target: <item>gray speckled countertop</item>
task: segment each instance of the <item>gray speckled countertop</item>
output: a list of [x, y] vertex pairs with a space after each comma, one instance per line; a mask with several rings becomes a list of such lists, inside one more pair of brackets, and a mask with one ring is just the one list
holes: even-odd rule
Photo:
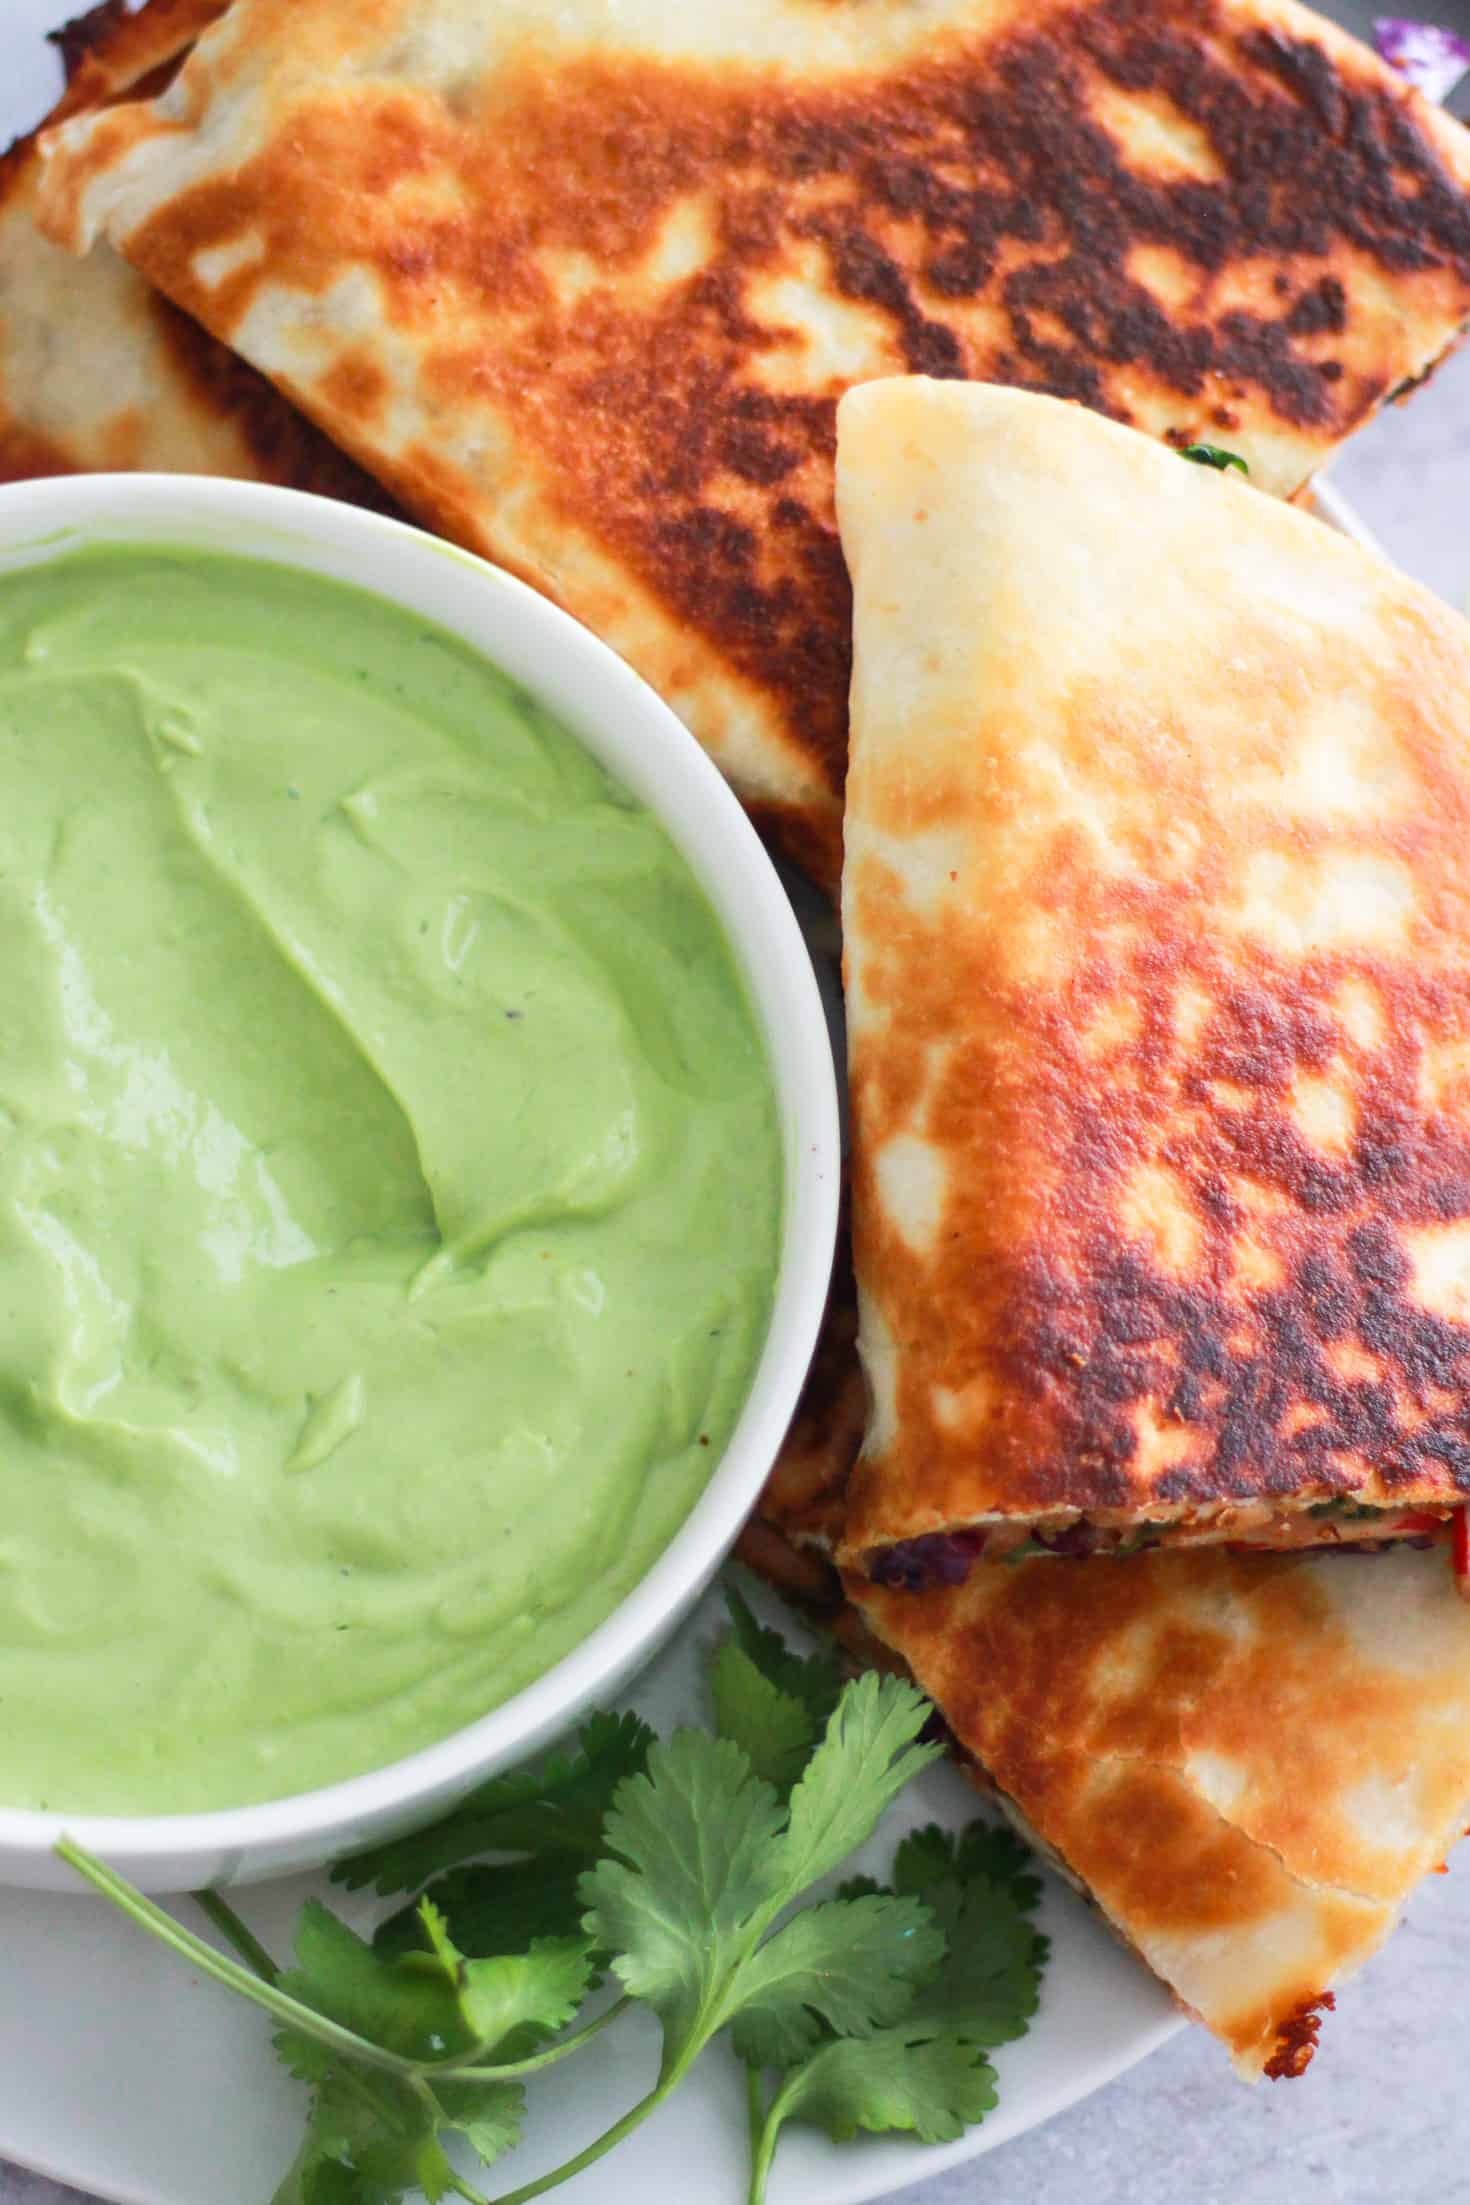
[[[993, 2156], [903, 2192], [906, 2205], [1177, 2205], [1337, 2205], [1457, 2205], [1470, 2199], [1470, 2097], [1463, 2080], [1466, 1981], [1470, 1966], [1470, 1855], [1416, 1895], [1390, 1946], [1342, 1994], [1339, 2012], [1326, 2023], [1319, 2060], [1300, 2082], [1248, 2090], [1232, 2081], [1222, 2052], [1198, 2031], [1185, 2034], [1103, 2092]], [[1333, 479], [1397, 560], [1462, 608], [1470, 592], [1470, 355], [1467, 350], [1407, 405], [1378, 420], [1337, 464]], [[0, 2162], [0, 2205], [75, 2205], [77, 2194]], [[1440, 7], [1440, 17], [1470, 16], [1470, 7]]]

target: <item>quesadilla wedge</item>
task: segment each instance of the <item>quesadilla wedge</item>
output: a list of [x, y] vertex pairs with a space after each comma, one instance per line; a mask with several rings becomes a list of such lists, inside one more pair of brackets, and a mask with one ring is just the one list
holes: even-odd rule
[[853, 1229], [871, 1415], [845, 1518], [843, 1559], [890, 1584], [960, 1577], [978, 1552], [1090, 1553], [1184, 1539], [1282, 1546], [1459, 1534], [1470, 1472], [1470, 628], [1436, 598], [1316, 521], [1078, 407], [1030, 394], [913, 379], [867, 386], [845, 398], [839, 419], [838, 508], [855, 594], [856, 657], [843, 902], [853, 1139]]
[[1244, 2077], [1300, 2075], [1338, 1983], [1376, 1949], [1420, 1878], [1440, 1864], [1470, 1815], [1470, 1615], [1437, 1557], [1401, 1549], [1380, 1556], [1232, 1554], [1217, 1546], [1067, 1567], [1043, 1560], [976, 1564], [963, 1585], [912, 1592], [878, 1587], [854, 1572], [841, 1580], [822, 1550], [836, 1544], [858, 1442], [844, 1403], [856, 1371], [851, 1284], [839, 1269], [824, 1339], [789, 1439], [738, 1549], [741, 1559], [840, 1643], [851, 1665], [907, 1671], [933, 1696], [963, 1771], [1007, 1813], [1037, 1851], [1096, 1904], [1115, 1932], [1227, 2046]]
[[[34, 215], [40, 160], [34, 135], [0, 155], [0, 481], [79, 471], [151, 469], [265, 479], [382, 506], [386, 497], [263, 379], [161, 296], [103, 243], [79, 261], [41, 236]], [[124, 96], [134, 85], [156, 83], [218, 12], [223, 0], [157, 0], [137, 16], [107, 5], [67, 31], [71, 83], [52, 121]]]
[[1443, 1861], [1470, 1813], [1470, 1611], [1435, 1556], [1402, 1549], [1379, 1557], [1231, 1554], [1213, 1547], [1070, 1568], [1049, 1562], [980, 1563], [963, 1584], [912, 1595], [848, 1579], [861, 1616], [934, 1699], [964, 1752], [974, 1757], [1023, 1835], [1087, 1896], [1190, 2013], [1225, 2042], [1242, 2076], [1296, 2076], [1310, 2060], [1334, 1986], [1378, 1949], [1414, 1887]]
[[1470, 314], [1470, 140], [1355, 41], [1287, 0], [720, 0], [673, 10], [662, 0], [496, 0], [235, 0], [164, 93], [77, 121], [52, 137], [45, 219], [58, 239], [81, 248], [104, 234], [155, 284], [268, 376], [429, 525], [516, 570], [595, 628], [666, 696], [790, 853], [831, 884], [840, 852], [850, 602], [832, 514], [833, 407], [849, 384], [907, 369], [1024, 384], [1074, 397], [1176, 443], [1222, 440], [1247, 458], [1259, 487], [1293, 494], [1346, 432], [1435, 363]]

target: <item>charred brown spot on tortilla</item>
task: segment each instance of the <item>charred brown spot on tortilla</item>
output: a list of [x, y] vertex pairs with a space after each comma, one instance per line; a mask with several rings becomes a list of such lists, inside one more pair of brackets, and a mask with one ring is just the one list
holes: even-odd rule
[[[1452, 325], [1470, 308], [1470, 212], [1410, 109], [1371, 67], [1261, 29], [1225, 6], [1100, 0], [1041, 11], [1034, 25], [995, 36], [946, 29], [925, 59], [807, 84], [766, 70], [609, 58], [500, 70], [484, 98], [428, 99], [389, 85], [300, 110], [277, 148], [175, 200], [129, 246], [153, 278], [228, 334], [267, 281], [320, 297], [349, 270], [370, 269], [390, 325], [430, 333], [421, 386], [429, 404], [471, 419], [480, 399], [508, 423], [568, 521], [610, 549], [662, 606], [770, 698], [821, 789], [836, 790], [843, 774], [849, 601], [831, 510], [832, 409], [848, 382], [895, 369], [1003, 380], [1072, 397], [1184, 443], [1237, 415], [1325, 450], [1381, 396], [1381, 279], [1416, 280]], [[476, 539], [474, 510], [378, 449], [384, 473], [430, 522]], [[344, 443], [369, 454], [367, 395], [302, 391]], [[262, 249], [206, 294], [195, 273], [198, 255], [251, 237]], [[831, 304], [830, 329], [794, 321], [782, 284], [817, 284]], [[317, 178], [335, 176], [333, 223], [318, 221]]]
[[[1458, 997], [1461, 1023], [1470, 1028], [1470, 988], [1446, 976], [1430, 983], [1396, 968], [1370, 975], [1393, 1039], [1362, 1055], [1327, 1007], [1333, 992], [1361, 969], [1324, 969], [1315, 991], [1294, 988], [1281, 972], [1255, 990], [1183, 953], [1183, 930], [1142, 919], [1151, 946], [1135, 959], [1132, 983], [1146, 1010], [1135, 1058], [1140, 1084], [1171, 1079], [1170, 1050], [1159, 1045], [1169, 1002], [1188, 974], [1215, 1002], [1192, 1063], [1174, 1073], [1185, 1120], [1163, 1142], [1166, 1165], [1197, 1219], [1204, 1257], [1187, 1277], [1171, 1276], [1117, 1228], [1118, 1164], [1134, 1147], [1128, 1099], [1114, 1096], [1075, 1113], [1066, 1170], [1081, 1274], [1069, 1281], [1049, 1261], [1022, 1258], [1009, 1278], [1009, 1382], [1032, 1393], [1053, 1381], [1067, 1409], [1050, 1499], [1128, 1502], [1137, 1437], [1131, 1412], [1142, 1397], [1157, 1399], [1169, 1424], [1211, 1434], [1208, 1456], [1158, 1476], [1158, 1499], [1178, 1503], [1348, 1492], [1357, 1480], [1343, 1460], [1371, 1461], [1389, 1484], [1412, 1482], [1431, 1459], [1470, 1492], [1470, 1329], [1426, 1311], [1409, 1293], [1413, 1269], [1396, 1229], [1463, 1218], [1470, 1201], [1470, 1140], [1462, 1123], [1423, 1115], [1417, 1100], [1419, 1035]], [[1296, 1073], [1324, 1074], [1337, 1056], [1357, 1058], [1351, 1085], [1357, 1120], [1349, 1153], [1333, 1161], [1305, 1139], [1288, 1106]], [[1233, 1249], [1263, 1229], [1250, 1218], [1255, 1189], [1280, 1199], [1279, 1285], [1238, 1292], [1231, 1282]], [[1211, 1095], [1229, 1088], [1231, 1104], [1212, 1108]]]
[[63, 114], [105, 105], [121, 98], [151, 98], [168, 86], [200, 34], [223, 12], [229, 0], [150, 0], [134, 9], [124, 0], [101, 0], [99, 4], [48, 35], [59, 51], [67, 84], [64, 98], [49, 123]]
[[69, 84], [85, 60], [99, 44], [104, 44], [116, 34], [129, 12], [126, 0], [99, 0], [99, 4], [69, 20], [48, 34], [48, 41], [57, 48], [66, 80]]
[[388, 493], [281, 396], [271, 383], [159, 294], [150, 303], [174, 365], [211, 408], [237, 424], [264, 479], [392, 514], [398, 511]]
[[75, 464], [69, 454], [41, 435], [22, 429], [4, 418], [4, 398], [0, 392], [0, 482], [15, 482], [67, 474], [75, 472]]
[[[1232, 1538], [1233, 1511], [1304, 1507], [1354, 1496], [1411, 1509], [1470, 1495], [1470, 1296], [1454, 1285], [1470, 1245], [1470, 975], [1459, 947], [1470, 934], [1470, 784], [1444, 727], [1465, 672], [1455, 639], [1405, 615], [1402, 662], [1344, 673], [1324, 640], [1220, 647], [1249, 725], [1273, 729], [1284, 697], [1311, 695], [1327, 718], [1378, 729], [1401, 785], [1395, 803], [1344, 823], [1250, 813], [1230, 832], [1197, 785], [1211, 768], [1188, 744], [1118, 724], [1127, 773], [1157, 774], [1158, 805], [1131, 816], [1126, 860], [1107, 866], [1067, 828], [1048, 841], [1013, 902], [1045, 944], [1035, 974], [941, 908], [916, 910], [901, 880], [874, 856], [848, 880], [875, 1028], [853, 1068], [858, 1275], [878, 1281], [898, 1339], [891, 1420], [899, 1453], [857, 1469], [853, 1498], [880, 1523], [903, 1466], [903, 1536], [1051, 1513], [1211, 1521]], [[1345, 940], [1299, 954], [1231, 917], [1273, 834], [1298, 887], [1346, 864], [1405, 898], [1402, 948]], [[913, 1247], [884, 1202], [876, 1158], [915, 1125], [947, 1167], [933, 1236]], [[1069, 722], [1105, 753], [1119, 699], [1106, 687], [1068, 699]], [[942, 831], [955, 792], [935, 784], [932, 819], [915, 795], [903, 833]], [[1282, 740], [1263, 732], [1262, 772], [1284, 771]], [[1182, 864], [1170, 841], [1181, 820], [1202, 846]]]
[[1264, 2073], [1272, 2079], [1295, 2079], [1303, 2074], [1313, 2058], [1325, 2013], [1335, 2010], [1336, 2002], [1333, 1992], [1326, 1991], [1300, 2005], [1282, 2027], [1275, 2052], [1264, 2068]]
[[[342, 453], [261, 376], [159, 293], [148, 293], [148, 309], [173, 369], [209, 412], [230, 421], [241, 434], [262, 478], [389, 512], [396, 510], [383, 488]], [[175, 75], [198, 35], [221, 13], [226, 0], [155, 0], [136, 14], [110, 0], [52, 34], [61, 48], [69, 85], [56, 116], [156, 93]], [[80, 462], [66, 447], [26, 426], [0, 390], [0, 480], [23, 480], [75, 472]], [[38, 133], [31, 133], [0, 156], [0, 208], [32, 183]], [[108, 450], [87, 462], [125, 470], [137, 465], [142, 423], [121, 412], [107, 425]]]

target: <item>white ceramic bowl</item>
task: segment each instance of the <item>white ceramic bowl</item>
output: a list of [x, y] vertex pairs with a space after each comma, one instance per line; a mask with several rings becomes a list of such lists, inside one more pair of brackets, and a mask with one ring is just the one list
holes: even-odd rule
[[519, 582], [439, 540], [371, 513], [291, 491], [201, 478], [89, 476], [19, 485], [0, 491], [0, 573], [97, 541], [180, 544], [273, 560], [376, 592], [457, 634], [534, 694], [662, 820], [702, 883], [730, 939], [764, 1032], [779, 1103], [787, 1184], [780, 1261], [771, 1327], [741, 1419], [688, 1520], [641, 1583], [590, 1637], [525, 1691], [440, 1743], [371, 1773], [283, 1800], [229, 1810], [145, 1818], [53, 1814], [0, 1808], [0, 1883], [75, 1890], [76, 1878], [51, 1852], [63, 1829], [147, 1889], [165, 1891], [243, 1881], [310, 1867], [444, 1812], [483, 1777], [537, 1751], [591, 1704], [607, 1702], [691, 1607], [723, 1559], [757, 1496], [794, 1408], [820, 1326], [834, 1240], [839, 1186], [838, 1118], [832, 1053], [812, 966], [786, 896], [756, 836], [713, 765], [658, 696], [594, 635]]

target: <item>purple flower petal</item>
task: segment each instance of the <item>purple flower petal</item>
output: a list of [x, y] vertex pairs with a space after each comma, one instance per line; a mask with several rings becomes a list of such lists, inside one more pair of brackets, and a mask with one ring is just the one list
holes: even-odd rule
[[1387, 17], [1374, 19], [1374, 44], [1382, 57], [1430, 100], [1442, 103], [1470, 67], [1470, 44], [1451, 30], [1432, 23], [1411, 19]]

